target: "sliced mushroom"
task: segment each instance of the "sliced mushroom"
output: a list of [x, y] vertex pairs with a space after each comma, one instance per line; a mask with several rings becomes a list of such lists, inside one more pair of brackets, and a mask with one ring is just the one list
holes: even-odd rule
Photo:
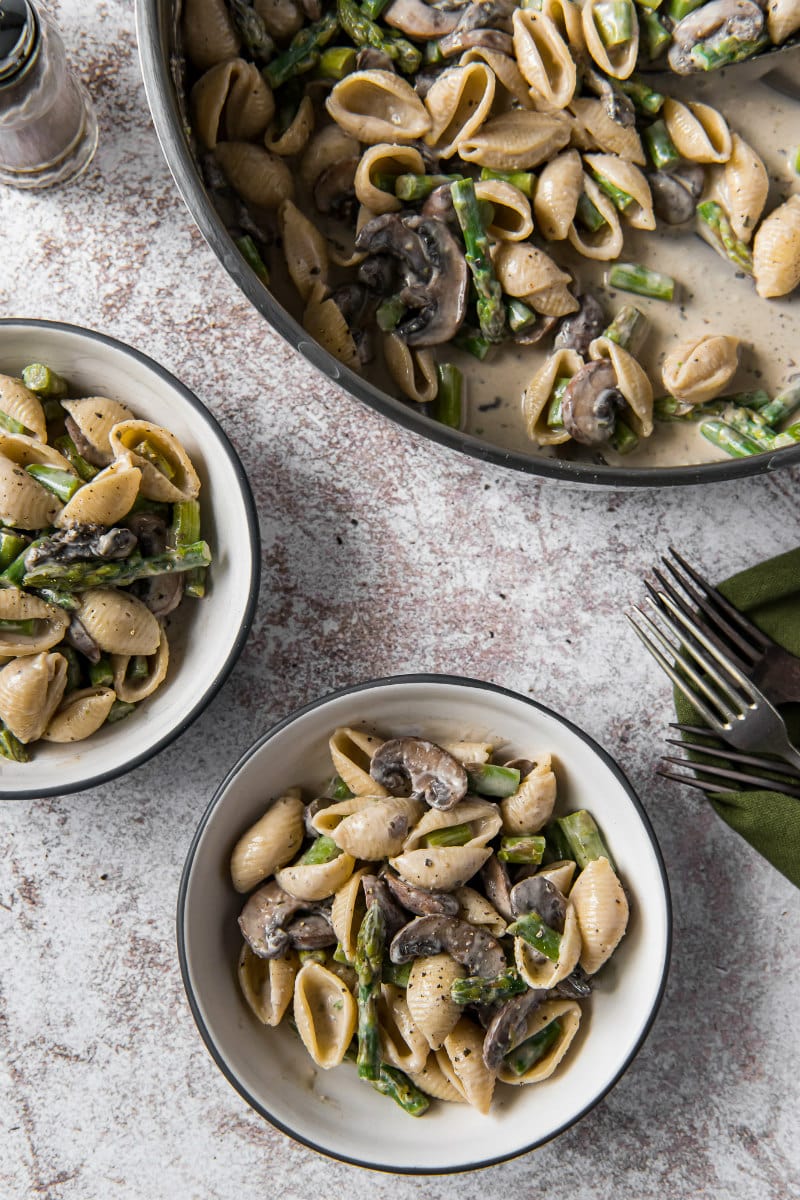
[[457, 11], [447, 11], [431, 6], [423, 0], [394, 0], [383, 13], [385, 23], [399, 30], [415, 40], [422, 41], [431, 40], [442, 37], [453, 32], [461, 19], [461, 13]]
[[567, 315], [561, 322], [553, 344], [555, 350], [562, 349], [574, 349], [583, 356], [587, 353], [590, 343], [601, 334], [606, 327], [607, 322], [600, 303], [592, 293], [586, 293], [576, 297], [580, 304], [580, 308], [578, 312]]
[[313, 950], [320, 949], [337, 944], [337, 938], [327, 914], [321, 911], [317, 911], [297, 917], [286, 926], [285, 933], [292, 947], [298, 950]]
[[184, 573], [176, 573], [171, 575], [165, 574], [145, 580], [138, 581], [132, 586], [131, 590], [149, 609], [155, 616], [162, 618], [175, 610], [181, 603], [184, 593]]
[[319, 836], [319, 832], [314, 825], [313, 821], [316, 814], [338, 802], [335, 798], [323, 796], [315, 799], [305, 806], [303, 817], [304, 823], [304, 827], [309, 837], [316, 838]]
[[527, 1030], [527, 1019], [532, 1010], [544, 1001], [547, 995], [546, 989], [530, 988], [525, 992], [507, 1001], [497, 1012], [488, 1027], [483, 1045], [483, 1060], [488, 1070], [497, 1071], [506, 1055], [524, 1040]]
[[451, 184], [443, 184], [433, 190], [424, 202], [421, 211], [423, 216], [431, 217], [452, 226], [458, 223], [452, 199]]
[[659, 218], [671, 225], [682, 224], [692, 219], [695, 215], [697, 203], [703, 190], [705, 173], [701, 165], [686, 163], [679, 170], [671, 173], [660, 171], [651, 173], [647, 176], [653, 200], [654, 211]]
[[75, 649], [81, 653], [92, 663], [97, 663], [101, 656], [100, 648], [88, 632], [79, 618], [73, 615], [64, 639]]
[[573, 377], [564, 392], [562, 399], [562, 413], [565, 429], [576, 442], [591, 446], [600, 446], [608, 442], [614, 430], [619, 409], [624, 405], [624, 399], [616, 384], [616, 376], [611, 360], [601, 359], [587, 364]]
[[677, 73], [685, 76], [705, 69], [692, 56], [693, 49], [700, 44], [714, 50], [719, 44], [728, 40], [744, 43], [756, 41], [764, 35], [765, 18], [761, 8], [750, 0], [711, 0], [679, 21], [672, 31], [673, 40], [668, 53], [669, 66]]
[[581, 966], [577, 965], [570, 975], [559, 981], [552, 990], [558, 996], [569, 999], [584, 999], [591, 994], [593, 987], [593, 978], [586, 973]]
[[404, 908], [418, 916], [437, 915], [456, 916], [459, 911], [459, 901], [450, 893], [434, 892], [412, 885], [387, 869], [383, 877], [389, 890]]
[[406, 737], [387, 740], [381, 745], [372, 757], [369, 770], [372, 777], [394, 795], [410, 794], [438, 810], [450, 810], [466, 795], [468, 781], [464, 767], [450, 754], [434, 743], [420, 738]]
[[534, 875], [517, 882], [512, 888], [510, 894], [511, 906], [515, 917], [534, 911], [538, 913], [543, 922], [559, 933], [563, 933], [566, 915], [566, 899], [559, 889], [543, 875]]
[[69, 414], [65, 419], [65, 430], [72, 440], [78, 452], [86, 461], [95, 466], [102, 467], [106, 466], [108, 462], [108, 455], [95, 449], [92, 445], [84, 436], [80, 428]]
[[395, 71], [395, 64], [386, 52], [375, 47], [365, 46], [360, 49], [356, 57], [355, 69], [358, 71], [373, 70]]
[[332, 214], [345, 219], [354, 211], [356, 205], [355, 186], [355, 176], [359, 161], [357, 156], [339, 160], [322, 171], [316, 181], [313, 191], [315, 204], [319, 212], [327, 215]]
[[[290, 947], [309, 949], [335, 944], [336, 940], [329, 918], [329, 911], [326, 907], [300, 900], [286, 893], [277, 882], [271, 881], [252, 894], [240, 914], [239, 925], [244, 938], [255, 954], [262, 958], [270, 959], [282, 957]], [[301, 921], [293, 920], [299, 913], [307, 914]], [[327, 937], [326, 941], [314, 940]]]
[[384, 917], [387, 938], [392, 938], [407, 922], [407, 915], [393, 897], [385, 879], [374, 875], [367, 874], [363, 876], [362, 881], [367, 908], [377, 901]]
[[163, 518], [156, 513], [143, 511], [145, 512], [135, 513], [125, 519], [125, 526], [135, 534], [141, 553], [146, 556], [160, 555], [165, 551], [167, 543], [167, 527]]
[[32, 545], [25, 558], [26, 566], [30, 570], [37, 566], [48, 563], [66, 564], [98, 558], [116, 560], [128, 557], [137, 545], [137, 537], [128, 529], [114, 526], [108, 529], [98, 525], [79, 525], [55, 532], [36, 545]]
[[499, 942], [484, 930], [469, 923], [452, 917], [431, 915], [416, 918], [403, 927], [393, 939], [390, 948], [391, 961], [398, 964], [410, 961], [415, 958], [432, 956], [446, 951], [471, 974], [491, 978], [499, 974], [506, 966], [505, 956]]
[[509, 922], [513, 920], [515, 915], [512, 909], [510, 894], [510, 883], [507, 868], [493, 853], [481, 870], [481, 878], [487, 898], [504, 918]]
[[512, 37], [507, 33], [492, 28], [474, 28], [472, 29], [456, 29], [453, 33], [442, 38], [438, 43], [438, 47], [443, 56], [447, 58], [459, 55], [472, 48], [482, 48], [499, 52], [512, 57], [514, 53]]

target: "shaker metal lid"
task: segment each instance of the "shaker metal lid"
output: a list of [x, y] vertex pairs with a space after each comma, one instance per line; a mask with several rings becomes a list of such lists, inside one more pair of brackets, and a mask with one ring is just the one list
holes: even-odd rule
[[34, 11], [27, 0], [0, 0], [0, 84], [9, 81], [26, 63], [36, 43], [38, 32], [38, 22]]

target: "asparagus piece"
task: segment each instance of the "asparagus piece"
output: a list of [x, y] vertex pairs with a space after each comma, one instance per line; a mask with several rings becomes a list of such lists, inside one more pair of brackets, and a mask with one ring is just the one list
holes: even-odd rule
[[618, 81], [617, 86], [633, 103], [637, 110], [647, 115], [656, 115], [664, 104], [665, 96], [649, 87], [647, 83], [635, 75], [628, 79]]
[[83, 673], [80, 658], [77, 652], [72, 646], [61, 643], [58, 648], [58, 652], [66, 659], [67, 665], [67, 674], [65, 691], [69, 692], [77, 689], [81, 686]]
[[484, 796], [505, 798], [512, 795], [518, 790], [520, 782], [520, 772], [517, 768], [505, 767], [493, 764], [476, 764], [466, 767], [470, 790]]
[[410, 1079], [401, 1071], [384, 1063], [379, 1066], [379, 1072], [376, 1079], [372, 1080], [373, 1087], [382, 1094], [389, 1096], [406, 1112], [410, 1115], [416, 1117], [423, 1115], [430, 1106], [430, 1099], [410, 1081]]
[[563, 428], [562, 402], [564, 393], [570, 382], [570, 377], [557, 377], [552, 390], [549, 401], [546, 420], [548, 427], [553, 428]]
[[337, 945], [332, 955], [333, 961], [343, 965], [352, 965], [345, 954], [341, 943], [337, 941]]
[[388, 298], [381, 302], [376, 311], [376, 320], [380, 329], [385, 332], [393, 331], [406, 313], [407, 309], [402, 300], [396, 295]]
[[488, 340], [479, 334], [462, 331], [453, 339], [453, 344], [458, 348], [467, 352], [480, 361], [482, 361], [487, 357], [492, 345]]
[[321, 78], [339, 81], [356, 69], [357, 54], [353, 47], [345, 46], [331, 46], [322, 51], [316, 70], [316, 75]]
[[571, 851], [568, 857], [573, 859], [582, 870], [589, 862], [604, 856], [614, 868], [614, 863], [610, 853], [591, 814], [586, 810], [578, 810], [556, 819], [555, 824], [560, 828]]
[[5, 584], [21, 585], [25, 576], [26, 568], [25, 562], [28, 550], [32, 548], [40, 545], [47, 539], [43, 538], [38, 538], [25, 546], [4, 571], [0, 575], [0, 585]]
[[592, 167], [591, 173], [600, 188], [612, 201], [618, 211], [623, 212], [634, 203], [634, 198], [628, 193], [618, 187]]
[[389, 983], [401, 988], [407, 988], [412, 965], [412, 962], [401, 964], [395, 964], [385, 957], [382, 970], [382, 982]]
[[618, 312], [609, 326], [605, 329], [603, 336], [608, 338], [635, 356], [640, 349], [647, 331], [648, 321], [642, 312], [633, 305], [625, 305]]
[[507, 182], [521, 191], [529, 200], [533, 198], [537, 181], [535, 175], [529, 171], [523, 171], [511, 172], [496, 170], [486, 167], [482, 167], [480, 175], [480, 180], [498, 180]]
[[377, 21], [386, 7], [392, 0], [362, 0], [361, 8], [367, 17], [373, 21]]
[[22, 375], [23, 382], [28, 389], [36, 393], [41, 397], [56, 398], [66, 395], [68, 388], [66, 380], [44, 364], [34, 363], [23, 368]]
[[315, 839], [299, 860], [300, 865], [320, 865], [332, 861], [340, 855], [342, 851], [331, 838], [323, 835]]
[[380, 993], [383, 955], [386, 938], [385, 918], [379, 904], [376, 900], [369, 907], [358, 932], [354, 965], [358, 978], [358, 1053], [357, 1060], [359, 1077], [375, 1081], [380, 1079], [381, 1060], [380, 1033], [378, 1022], [377, 1004]]
[[714, 418], [701, 422], [699, 428], [702, 435], [713, 444], [724, 450], [733, 457], [747, 457], [760, 452], [762, 448], [753, 439], [733, 428], [721, 420]]
[[249, 235], [244, 235], [234, 239], [237, 249], [253, 271], [265, 286], [270, 286], [270, 277], [268, 269], [262, 258], [254, 239]]
[[28, 544], [25, 538], [16, 534], [4, 530], [0, 532], [0, 572], [4, 572], [19, 555], [27, 548]]
[[481, 976], [469, 976], [454, 980], [451, 985], [451, 998], [457, 1005], [476, 1004], [493, 1004], [523, 993], [527, 990], [527, 984], [512, 966], [493, 978], [488, 978]]
[[334, 775], [329, 783], [325, 793], [326, 797], [336, 800], [342, 800], [352, 798], [353, 794], [345, 782], [338, 775]]
[[458, 367], [451, 363], [442, 363], [437, 365], [438, 385], [438, 391], [433, 406], [434, 417], [442, 423], [456, 429], [461, 428], [462, 418], [462, 393], [463, 377]]
[[[170, 530], [170, 542], [177, 548], [187, 547], [199, 541], [201, 532], [200, 509], [198, 500], [176, 502], [173, 506], [173, 518]], [[193, 598], [202, 598], [205, 593], [205, 585], [206, 571], [205, 567], [195, 567], [186, 574], [184, 589], [184, 594]]]
[[[69, 563], [44, 562], [23, 573], [21, 581], [25, 587], [63, 587], [77, 591], [99, 586], [125, 586], [137, 580], [175, 572], [185, 572], [197, 567], [206, 567], [212, 559], [205, 541], [199, 541], [190, 546], [167, 550], [164, 554], [145, 558], [133, 553], [128, 559], [111, 561], [97, 560]], [[2, 576], [7, 580], [18, 559]], [[12, 578], [10, 582], [21, 582]]]
[[72, 593], [64, 590], [53, 588], [42, 588], [36, 590], [39, 597], [49, 603], [62, 608], [66, 611], [73, 612], [79, 607], [79, 602]]
[[614, 430], [609, 443], [618, 454], [625, 455], [633, 451], [639, 443], [638, 435], [634, 431], [623, 419], [617, 418]]
[[611, 48], [622, 45], [630, 41], [633, 34], [633, 6], [630, 0], [602, 0], [594, 5], [592, 11], [596, 27], [605, 46]]
[[254, 9], [252, 3], [247, 0], [228, 0], [228, 5], [234, 23], [246, 48], [254, 58], [267, 62], [273, 57], [275, 50], [275, 43], [269, 34], [262, 18]]
[[767, 424], [774, 426], [790, 416], [800, 408], [800, 377], [791, 382], [773, 399], [759, 408], [760, 415]]
[[545, 847], [545, 840], [544, 836], [528, 835], [501, 837], [500, 847], [497, 853], [498, 860], [507, 863], [534, 865], [541, 863]]
[[65, 457], [76, 472], [84, 482], [88, 482], [98, 474], [99, 469], [88, 462], [78, 451], [71, 437], [65, 435], [56, 439], [54, 443], [55, 448]]
[[795, 147], [791, 153], [789, 161], [790, 169], [796, 174], [800, 175], [800, 147]]
[[146, 656], [142, 655], [133, 655], [129, 660], [126, 670], [126, 679], [134, 681], [142, 680], [148, 676], [149, 672], [149, 664]]
[[701, 405], [691, 405], [677, 399], [669, 394], [654, 399], [653, 414], [655, 419], [661, 421], [697, 421], [713, 414], [721, 413], [724, 406], [721, 400], [714, 400]]
[[433, 848], [455, 846], [462, 846], [469, 842], [472, 836], [472, 829], [469, 823], [460, 824], [433, 831], [425, 836], [424, 841], [425, 846]]
[[664, 0], [636, 0], [637, 6], [648, 11], [654, 11], [658, 10]]
[[134, 703], [125, 702], [120, 700], [115, 700], [106, 718], [106, 723], [113, 724], [129, 716], [134, 710], [136, 706]]
[[431, 175], [410, 173], [404, 173], [393, 178], [391, 189], [397, 197], [405, 202], [411, 203], [426, 199], [437, 187], [460, 180], [464, 176], [457, 174], [446, 175], [442, 174]]
[[477, 311], [482, 334], [490, 343], [502, 340], [505, 330], [505, 310], [502, 299], [502, 290], [494, 272], [494, 268], [489, 252], [489, 243], [480, 214], [473, 180], [463, 179], [451, 184], [451, 193], [455, 210], [463, 235], [466, 252], [466, 258], [478, 294]]
[[672, 21], [676, 24], [696, 9], [702, 6], [707, 0], [670, 0], [666, 7], [666, 13]]
[[25, 762], [29, 761], [29, 755], [27, 749], [5, 725], [1, 720], [0, 723], [0, 757], [19, 762]]
[[403, 73], [412, 74], [418, 70], [422, 61], [422, 53], [418, 48], [404, 38], [394, 36], [380, 26], [373, 20], [352, 0], [337, 0], [338, 19], [342, 29], [352, 39], [356, 46], [371, 46], [385, 53], [395, 62]]
[[675, 293], [675, 281], [669, 276], [661, 272], [655, 271], [636, 263], [617, 263], [608, 271], [608, 283], [611, 287], [651, 298], [672, 301]]
[[298, 958], [301, 966], [307, 962], [314, 962], [324, 966], [327, 961], [327, 955], [325, 950], [321, 949], [302, 949], [298, 951]]
[[640, 26], [644, 33], [644, 39], [646, 43], [648, 56], [651, 59], [656, 59], [662, 52], [671, 40], [671, 34], [660, 18], [657, 13], [645, 9], [639, 13]]
[[536, 322], [537, 314], [518, 298], [512, 298], [506, 303], [509, 327], [514, 333], [526, 330]]
[[753, 263], [751, 250], [746, 244], [736, 238], [727, 215], [721, 206], [716, 201], [704, 201], [697, 206], [696, 212], [702, 223], [701, 233], [705, 233], [705, 238], [722, 256], [727, 258], [748, 274], [753, 275]]
[[680, 156], [672, 141], [665, 123], [661, 118], [643, 129], [643, 139], [653, 164], [657, 170], [668, 170], [680, 163]]
[[531, 945], [551, 961], [557, 962], [560, 955], [561, 935], [545, 923], [537, 911], [530, 911], [508, 926], [506, 933], [510, 936], [518, 936]]
[[596, 232], [606, 224], [605, 218], [586, 193], [582, 192], [579, 199], [576, 211], [576, 220], [591, 232]]
[[90, 685], [94, 687], [109, 687], [113, 686], [114, 678], [113, 672], [109, 658], [102, 655], [98, 662], [89, 664], [88, 672]]
[[162, 474], [168, 479], [174, 478], [175, 471], [172, 465], [149, 437], [145, 437], [131, 448], [134, 452], [148, 461]]
[[800, 422], [793, 424], [776, 436], [775, 443], [775, 448], [783, 448], [787, 446], [799, 444], [800, 440]]
[[287, 50], [275, 58], [261, 72], [274, 91], [293, 76], [305, 73], [317, 66], [321, 51], [325, 45], [332, 40], [339, 28], [339, 20], [335, 13], [327, 13], [318, 20], [298, 31], [293, 38]]
[[728, 404], [722, 409], [722, 419], [735, 429], [751, 438], [760, 445], [763, 450], [774, 449], [777, 436], [776, 432], [763, 418], [760, 414], [743, 406], [732, 404]]
[[54, 494], [65, 503], [69, 500], [82, 485], [83, 481], [76, 476], [59, 468], [44, 464], [30, 464], [25, 467], [26, 472], [45, 488]]
[[33, 636], [35, 631], [35, 620], [31, 618], [26, 619], [0, 619], [0, 630], [23, 636]]
[[688, 54], [691, 61], [705, 71], [715, 70], [752, 57], [771, 45], [769, 37], [765, 35], [755, 40], [743, 41], [733, 36], [722, 39], [715, 43], [713, 40], [697, 43]]
[[516, 1075], [520, 1076], [525, 1074], [534, 1064], [542, 1059], [555, 1042], [561, 1031], [561, 1021], [557, 1018], [536, 1034], [526, 1040], [505, 1056], [504, 1062]]
[[21, 423], [4, 412], [0, 411], [0, 428], [14, 435], [21, 435], [32, 436], [32, 431]]
[[576, 861], [572, 849], [558, 823], [554, 820], [547, 825], [544, 830], [546, 845], [543, 857], [543, 862], [553, 862], [565, 860]]

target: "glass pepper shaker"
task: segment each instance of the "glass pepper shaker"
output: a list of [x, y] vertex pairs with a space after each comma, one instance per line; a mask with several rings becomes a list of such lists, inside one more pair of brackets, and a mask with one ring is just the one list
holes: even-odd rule
[[84, 171], [93, 157], [97, 144], [97, 125], [91, 101], [85, 89], [68, 68], [62, 39], [48, 15], [36, 10], [30, 0], [0, 0], [0, 183], [27, 189], [45, 188], [66, 183]]

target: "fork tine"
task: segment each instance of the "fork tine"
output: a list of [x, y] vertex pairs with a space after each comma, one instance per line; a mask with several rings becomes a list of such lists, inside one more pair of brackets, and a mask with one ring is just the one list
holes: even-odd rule
[[668, 764], [691, 768], [699, 779], [703, 775], [710, 776], [712, 783], [718, 780], [725, 780], [735, 784], [761, 788], [772, 791], [778, 790], [793, 797], [800, 798], [800, 787], [787, 784], [748, 772], [705, 764], [696, 763], [677, 756], [663, 756], [662, 761]]
[[675, 772], [671, 772], [661, 769], [657, 769], [655, 773], [663, 778], [680, 783], [690, 788], [701, 790], [707, 794], [718, 794], [728, 792], [732, 790], [728, 787], [708, 783], [704, 784], [698, 780]]
[[[665, 742], [669, 745], [720, 759], [757, 767], [762, 770], [785, 776], [800, 783], [800, 775], [797, 770], [788, 764], [765, 755], [747, 754], [729, 748], [717, 747], [711, 747], [674, 738], [666, 738]], [[702, 768], [698, 763], [698, 770]]]
[[674, 722], [669, 724], [669, 728], [678, 730], [689, 734], [710, 737], [714, 737], [714, 732], [705, 727], [685, 724]]
[[668, 612], [663, 612], [663, 605], [654, 605], [659, 616], [671, 633], [679, 639], [680, 643], [677, 647], [667, 640], [657, 625], [644, 614], [644, 618], [652, 632], [663, 646], [672, 653], [675, 661], [690, 678], [693, 683], [721, 713], [728, 723], [738, 718], [739, 712], [733, 708], [716, 692], [711, 688], [707, 679], [698, 673], [682, 649], [692, 656], [706, 672], [731, 699], [740, 703], [740, 699], [714, 668], [713, 664], [688, 642]]
[[[680, 578], [666, 559], [661, 559], [686, 591], [694, 600], [703, 615], [708, 616], [712, 625], [705, 624], [706, 633], [719, 649], [731, 659], [742, 669], [746, 670], [759, 658], [761, 651], [750, 648], [725, 621], [720, 618], [698, 593]], [[666, 576], [658, 569], [654, 567], [653, 574], [664, 592], [669, 595], [685, 615], [691, 619], [702, 621], [703, 616], [693, 611], [685, 599]], [[737, 647], [736, 652], [718, 637], [715, 626], [720, 626], [729, 638], [734, 640]], [[659, 592], [645, 581], [645, 585], [652, 596], [658, 599]]]
[[[749, 680], [729, 658], [717, 648], [698, 624], [681, 613], [668, 596], [664, 595], [664, 602], [676, 620], [688, 630], [700, 645], [704, 647], [716, 661], [739, 686], [744, 695], [746, 703], [751, 706], [757, 702], [757, 696]], [[736, 700], [740, 702], [742, 698], [730, 684], [724, 680], [711, 662], [703, 656], [689, 643], [685, 643], [687, 650], [705, 671]]]
[[[733, 605], [691, 565], [687, 561], [674, 547], [670, 545], [669, 552], [687, 575], [703, 592], [708, 599], [728, 621], [739, 627], [741, 637], [762, 651], [770, 645], [770, 639], [751, 621]], [[663, 562], [678, 576], [673, 566], [664, 557]], [[686, 586], [680, 578], [681, 585]]]
[[[685, 680], [680, 676], [666, 657], [637, 624], [631, 613], [625, 613], [626, 617], [630, 622], [636, 634], [664, 672], [668, 675], [671, 681], [700, 714], [710, 727], [717, 732], [721, 731], [724, 727], [723, 723], [688, 686]], [[636, 610], [647, 623], [652, 626], [652, 624], [642, 610], [637, 608]]]

